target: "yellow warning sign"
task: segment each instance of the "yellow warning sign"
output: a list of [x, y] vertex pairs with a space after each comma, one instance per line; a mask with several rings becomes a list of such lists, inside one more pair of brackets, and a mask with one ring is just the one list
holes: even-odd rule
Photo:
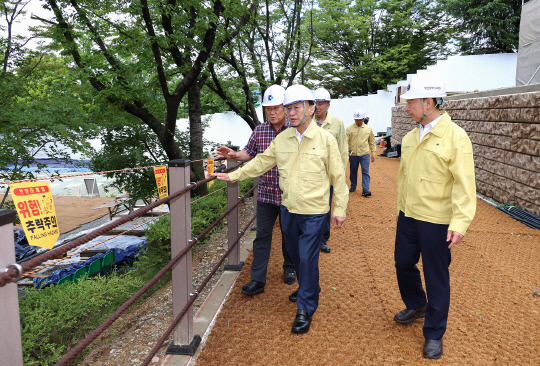
[[[212, 159], [208, 159], [207, 162], [207, 167], [208, 177], [210, 177], [210, 174], [214, 173], [214, 160]], [[208, 182], [208, 187], [210, 188], [214, 182], [214, 180]]]
[[157, 166], [159, 167], [154, 167], [154, 173], [156, 181], [159, 199], [161, 199], [168, 196], [169, 195], [168, 190], [168, 184], [167, 167], [165, 166]]
[[46, 180], [45, 181], [31, 182], [14, 183], [10, 185], [13, 200], [27, 239], [30, 245], [52, 249], [59, 236], [59, 231], [53, 199], [49, 184]]

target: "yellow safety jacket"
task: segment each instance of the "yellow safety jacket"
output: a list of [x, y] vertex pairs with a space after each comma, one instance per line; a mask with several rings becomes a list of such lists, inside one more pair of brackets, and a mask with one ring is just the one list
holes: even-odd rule
[[346, 128], [346, 132], [348, 143], [348, 147], [352, 152], [352, 156], [362, 156], [368, 154], [375, 155], [376, 151], [375, 138], [372, 130], [369, 126], [364, 123], [359, 127], [354, 123]]
[[345, 175], [336, 140], [330, 133], [314, 124], [308, 127], [299, 145], [295, 128], [289, 128], [279, 134], [265, 151], [254, 158], [243, 167], [229, 174], [230, 181], [236, 181], [259, 176], [277, 165], [279, 173], [279, 185], [282, 192], [282, 203], [291, 213], [300, 214], [324, 214], [330, 210], [329, 202], [330, 184], [334, 190], [334, 216], [346, 217], [346, 209], [348, 202], [348, 188], [345, 181]]
[[[346, 136], [345, 131], [344, 125], [342, 120], [328, 113], [325, 119], [322, 123], [320, 127], [326, 130], [332, 134], [336, 139], [338, 146], [339, 151], [343, 162], [344, 169], [346, 169], [348, 161], [348, 144]], [[313, 121], [317, 122], [315, 115]]]
[[401, 152], [401, 160], [397, 182], [398, 193], [397, 202], [397, 212], [401, 211], [407, 216], [419, 220], [439, 224], [449, 224], [448, 230], [456, 231], [464, 235], [475, 214], [476, 208], [476, 196], [475, 175], [472, 145], [469, 138], [464, 130], [451, 121], [450, 116], [445, 112], [441, 119], [427, 135], [419, 142], [420, 128], [418, 127], [411, 131], [402, 139]]

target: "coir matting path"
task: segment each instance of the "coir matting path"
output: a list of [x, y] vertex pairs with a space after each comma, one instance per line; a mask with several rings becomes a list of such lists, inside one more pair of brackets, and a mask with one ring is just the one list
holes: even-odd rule
[[404, 308], [398, 289], [393, 258], [396, 221], [396, 179], [400, 159], [378, 158], [370, 167], [372, 196], [364, 199], [358, 191], [350, 195], [345, 226], [340, 229], [332, 229], [330, 241], [331, 254], [320, 254], [320, 301], [308, 334], [294, 335], [291, 330], [297, 307], [287, 297], [298, 285], [287, 285], [283, 283], [280, 229], [275, 227], [265, 293], [252, 297], [241, 295], [241, 287], [249, 281], [252, 256], [248, 259], [207, 340], [197, 360], [196, 365], [414, 365], [436, 363], [445, 365], [540, 365], [540, 240], [540, 232], [521, 224], [479, 199], [476, 215], [463, 242], [452, 249], [451, 280], [451, 301], [447, 332], [444, 337], [444, 356], [438, 361], [422, 359], [423, 333], [423, 318], [407, 326], [394, 323], [393, 316]]

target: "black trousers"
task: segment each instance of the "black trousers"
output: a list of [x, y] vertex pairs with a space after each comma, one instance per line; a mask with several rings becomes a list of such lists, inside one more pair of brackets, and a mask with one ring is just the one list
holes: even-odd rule
[[[280, 206], [268, 203], [257, 201], [257, 230], [256, 237], [253, 243], [253, 262], [251, 268], [251, 280], [265, 284], [267, 277], [267, 268], [271, 251], [272, 235], [274, 225], [276, 220], [280, 215]], [[294, 272], [294, 266], [292, 260], [285, 247], [285, 243], [283, 239], [283, 232], [282, 234], [282, 250], [284, 261], [283, 266], [284, 272]], [[280, 221], [280, 230], [281, 228], [281, 219]]]
[[[400, 211], [397, 225], [395, 245], [395, 262], [398, 284], [402, 299], [408, 309], [418, 309], [427, 305], [426, 314], [423, 330], [424, 337], [428, 339], [438, 339], [442, 338], [446, 330], [450, 301], [450, 288], [449, 267], [451, 260], [451, 254], [446, 239], [449, 225], [436, 224], [414, 219], [406, 216]], [[421, 254], [426, 288], [426, 293], [423, 288], [420, 273], [416, 265], [419, 260]]]

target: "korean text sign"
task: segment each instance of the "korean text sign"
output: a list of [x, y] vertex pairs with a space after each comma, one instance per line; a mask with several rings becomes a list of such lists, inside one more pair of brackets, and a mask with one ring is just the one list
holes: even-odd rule
[[168, 196], [168, 184], [167, 167], [165, 166], [157, 166], [159, 167], [154, 167], [154, 173], [156, 181], [159, 199], [161, 199]]
[[[210, 174], [214, 173], [214, 160], [212, 159], [208, 159], [207, 161], [207, 165], [208, 177], [210, 177]], [[210, 187], [213, 185], [214, 181], [213, 180], [209, 182], [208, 183], [208, 187]]]
[[36, 182], [30, 182], [14, 183], [10, 185], [13, 200], [29, 244], [35, 246], [43, 247], [51, 250], [59, 237], [59, 231], [53, 199], [48, 182], [44, 181], [38, 181]]

